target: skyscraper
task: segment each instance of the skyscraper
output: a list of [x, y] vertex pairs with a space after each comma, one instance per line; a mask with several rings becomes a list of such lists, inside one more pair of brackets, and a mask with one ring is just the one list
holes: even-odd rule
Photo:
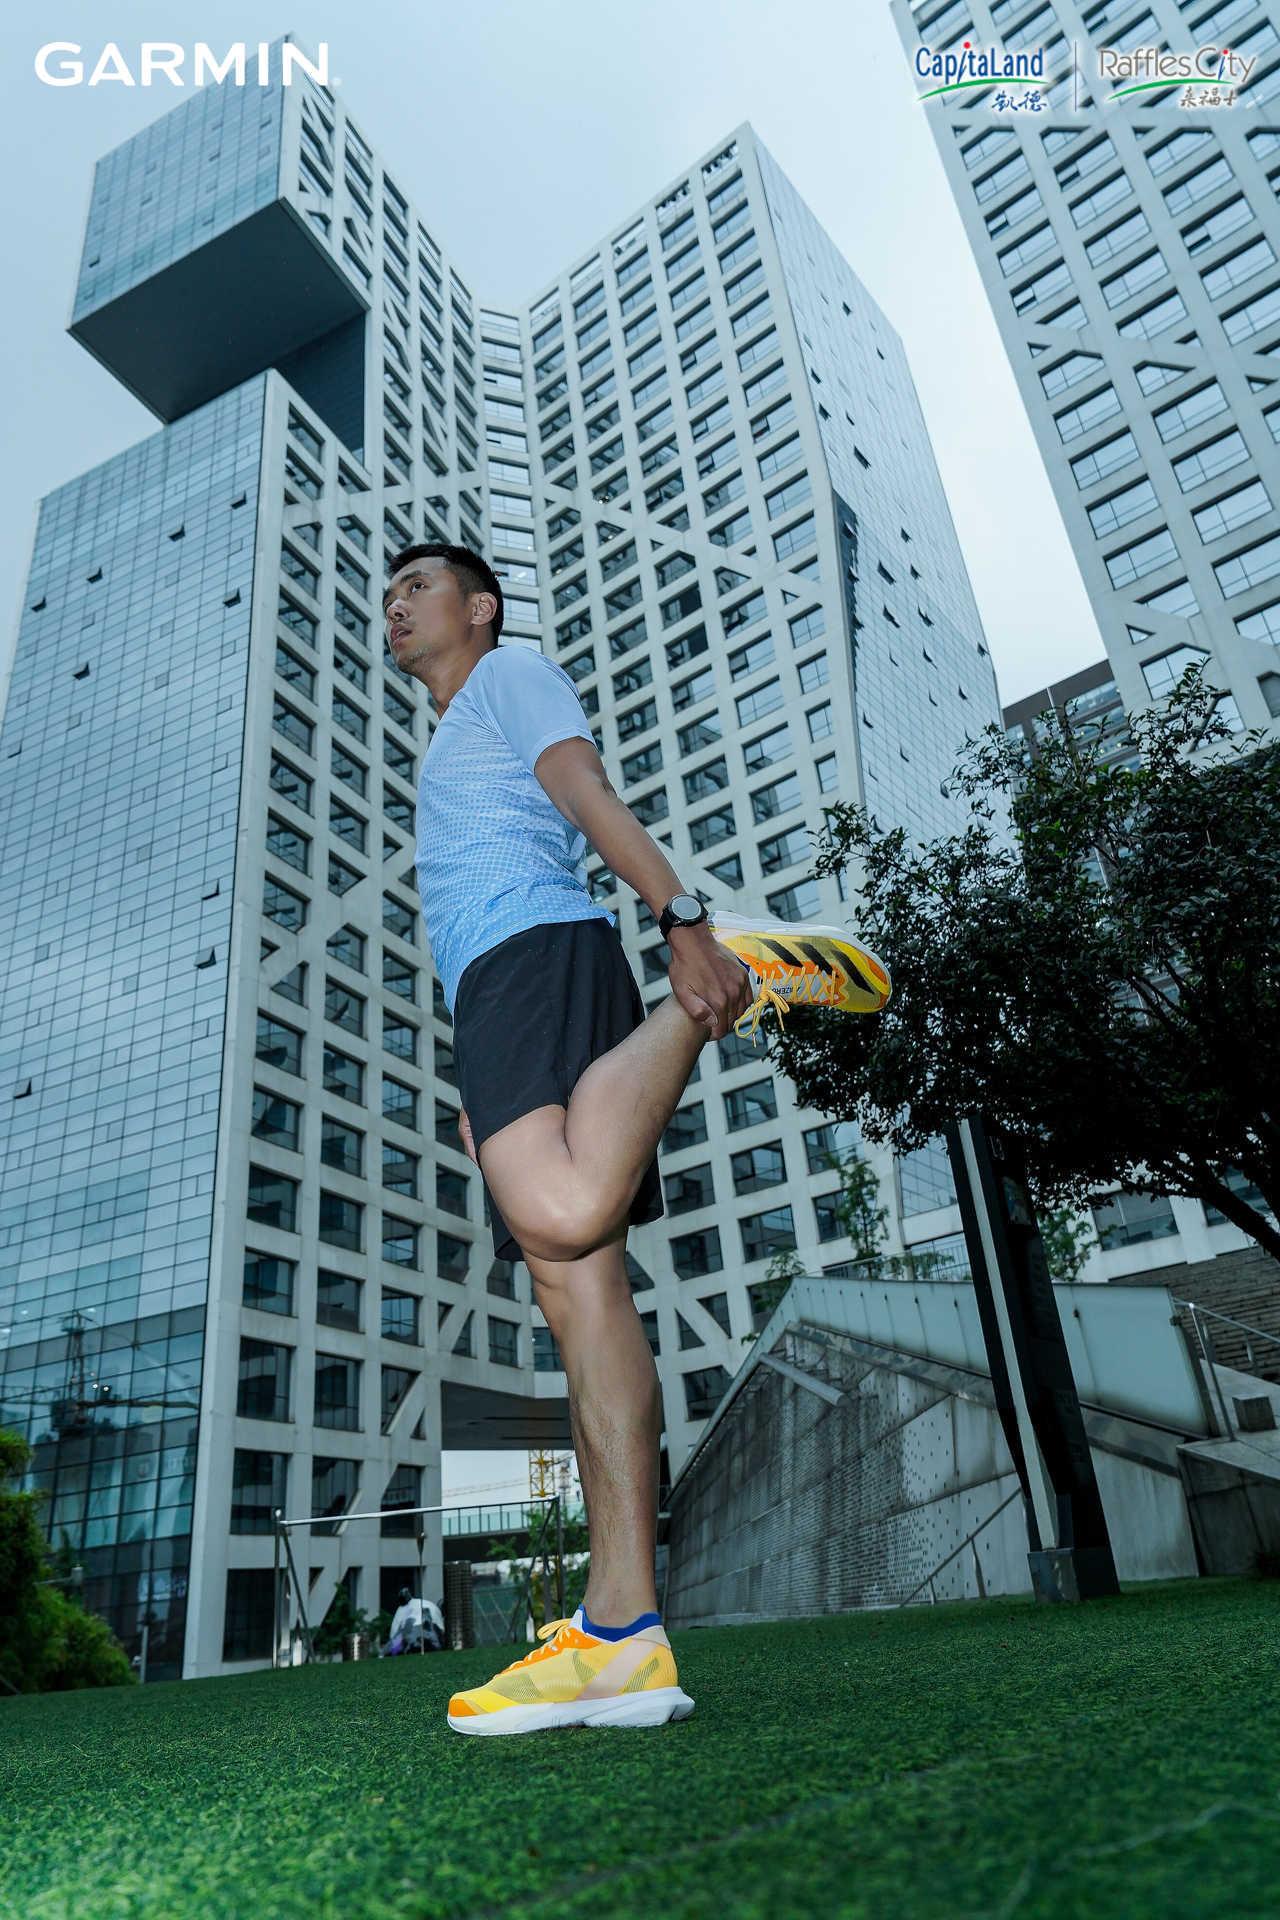
[[[1263, 0], [913, 0], [891, 0], [907, 53], [995, 49], [1026, 56], [1044, 50], [1043, 89], [968, 84], [923, 102], [1071, 539], [1125, 707], [1133, 712], [1165, 696], [1191, 662], [1224, 691], [1220, 711], [1232, 726], [1273, 728], [1280, 709], [1280, 525], [1276, 493], [1280, 426], [1280, 28]], [[1191, 78], [1163, 83], [1167, 60], [1209, 49]]]
[[[842, 884], [807, 877], [823, 804], [864, 797], [879, 823], [927, 836], [961, 822], [943, 788], [965, 736], [1001, 717], [993, 671], [900, 339], [747, 124], [740, 126], [523, 306], [486, 306], [329, 89], [301, 73], [266, 88], [208, 87], [103, 159], [96, 174], [71, 332], [163, 422], [155, 435], [42, 501], [3, 736], [7, 1114], [0, 1293], [0, 1420], [30, 1430], [53, 1529], [86, 1564], [88, 1596], [133, 1649], [149, 1609], [152, 1674], [207, 1674], [270, 1657], [273, 1508], [290, 1517], [438, 1503], [440, 1448], [568, 1442], [563, 1380], [522, 1266], [493, 1261], [479, 1178], [460, 1148], [449, 1020], [427, 950], [414, 873], [414, 783], [434, 722], [427, 699], [387, 657], [376, 611], [389, 557], [415, 538], [458, 538], [491, 554], [505, 587], [505, 643], [543, 647], [572, 674], [615, 787], [708, 902], [798, 919], [850, 917]], [[632, 1235], [629, 1275], [665, 1388], [667, 1472], [676, 1468], [739, 1363], [771, 1252], [795, 1245], [808, 1265], [848, 1260], [825, 1150], [852, 1143], [852, 1129], [796, 1108], [761, 1048], [734, 1036], [705, 1050], [661, 1147], [667, 1215]], [[294, 1533], [314, 1624], [339, 1582], [373, 1611], [417, 1558], [394, 1521]], [[959, 1215], [920, 1155], [899, 1171], [875, 1154], [897, 1234], [955, 1250]], [[591, 892], [615, 914], [647, 1003], [669, 990], [652, 915], [593, 858]], [[432, 1522], [427, 1590], [439, 1593], [441, 1548]]]

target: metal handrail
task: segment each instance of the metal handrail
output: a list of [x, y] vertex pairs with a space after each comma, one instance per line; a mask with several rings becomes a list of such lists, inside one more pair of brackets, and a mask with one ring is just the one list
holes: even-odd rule
[[[1191, 1301], [1170, 1296], [1175, 1306], [1185, 1308], [1190, 1315], [1210, 1388], [1216, 1395], [1224, 1436], [1228, 1439], [1236, 1438], [1236, 1430], [1230, 1415], [1218, 1370], [1219, 1363], [1214, 1352], [1212, 1333], [1201, 1325], [1201, 1315], [1215, 1319], [1280, 1347], [1280, 1339], [1220, 1312]], [[1248, 1357], [1253, 1358], [1251, 1345]]]
[[1181, 1300], [1174, 1297], [1174, 1304], [1187, 1307], [1193, 1311], [1207, 1315], [1239, 1329], [1253, 1336], [1276, 1346], [1280, 1346], [1280, 1337], [1241, 1321], [1219, 1311], [1188, 1300]]
[[[311, 1658], [313, 1632], [307, 1619], [303, 1589], [294, 1561], [288, 1530], [294, 1527], [327, 1524], [335, 1528], [349, 1521], [468, 1511], [485, 1512], [484, 1502], [469, 1506], [443, 1503], [439, 1505], [373, 1510], [368, 1512], [301, 1516], [286, 1520], [278, 1508], [273, 1510], [275, 1553], [273, 1576], [273, 1627], [272, 1668], [278, 1670], [282, 1623], [281, 1550], [283, 1546], [302, 1622], [305, 1657]], [[564, 1582], [563, 1505], [559, 1493], [527, 1496], [523, 1501], [495, 1504], [519, 1507], [545, 1504], [538, 1544], [542, 1547], [544, 1574], [549, 1588], [550, 1574], [546, 1544], [547, 1527], [554, 1506], [558, 1530], [557, 1582], [561, 1611], [564, 1604]], [[532, 1545], [533, 1526], [488, 1529], [496, 1535], [528, 1531]], [[532, 1549], [529, 1576], [525, 1584], [526, 1606], [538, 1550]], [[425, 1527], [418, 1534], [420, 1550], [425, 1540]]]

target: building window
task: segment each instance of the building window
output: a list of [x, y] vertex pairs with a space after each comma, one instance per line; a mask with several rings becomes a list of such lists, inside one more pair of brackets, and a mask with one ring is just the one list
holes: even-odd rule
[[1130, 546], [1105, 557], [1106, 567], [1113, 587], [1119, 588], [1178, 559], [1176, 542], [1166, 526]]
[[315, 1426], [358, 1431], [361, 1427], [359, 1397], [361, 1364], [358, 1360], [317, 1352], [315, 1363], [315, 1385], [314, 1420]]
[[723, 1270], [723, 1261], [718, 1228], [711, 1226], [685, 1235], [673, 1237], [670, 1242], [672, 1265], [680, 1278], [692, 1278]]
[[1192, 517], [1202, 540], [1206, 543], [1271, 512], [1272, 504], [1262, 481], [1254, 480], [1213, 502], [1194, 510]]
[[674, 1215], [714, 1204], [715, 1192], [711, 1163], [702, 1163], [663, 1177], [664, 1200], [667, 1213]]
[[363, 1284], [361, 1280], [333, 1270], [319, 1268], [317, 1272], [316, 1315], [318, 1323], [357, 1332], [361, 1330], [361, 1297]]
[[938, 1136], [919, 1149], [899, 1157], [897, 1162], [903, 1215], [923, 1213], [955, 1203], [957, 1198], [948, 1151], [944, 1137]]
[[660, 1148], [663, 1155], [673, 1153], [708, 1140], [704, 1103], [696, 1100], [687, 1107], [677, 1108], [661, 1137]]
[[237, 1399], [237, 1414], [245, 1417], [285, 1421], [290, 1419], [292, 1349], [286, 1346], [241, 1336], [240, 1342]]
[[778, 1140], [751, 1147], [731, 1155], [731, 1171], [736, 1195], [752, 1193], [768, 1187], [784, 1184], [786, 1180], [786, 1162], [782, 1142]]
[[1232, 597], [1280, 573], [1280, 535], [1274, 535], [1241, 553], [1214, 564], [1214, 572], [1224, 597]]
[[687, 1417], [691, 1420], [707, 1418], [714, 1412], [729, 1385], [730, 1377], [722, 1365], [696, 1370], [683, 1375]]
[[383, 1338], [413, 1344], [419, 1342], [419, 1298], [414, 1294], [383, 1288], [381, 1305], [381, 1332]]
[[289, 1458], [288, 1454], [236, 1448], [234, 1454], [230, 1520], [230, 1531], [234, 1534], [269, 1534], [274, 1530], [274, 1510], [287, 1511], [287, 1481]]
[[294, 1286], [295, 1264], [280, 1257], [246, 1250], [244, 1258], [243, 1291], [243, 1305], [282, 1315], [292, 1315], [294, 1311]]
[[793, 1210], [789, 1203], [743, 1219], [739, 1221], [744, 1261], [751, 1262], [769, 1257], [778, 1252], [795, 1249], [797, 1244], [794, 1231]]
[[269, 1568], [231, 1569], [227, 1570], [222, 1659], [226, 1661], [269, 1659], [274, 1628], [274, 1574]]
[[1120, 1193], [1103, 1200], [1094, 1201], [1091, 1209], [1101, 1248], [1105, 1250], [1136, 1245], [1171, 1236], [1178, 1231], [1171, 1204], [1167, 1197], [1141, 1193]]
[[518, 1367], [518, 1326], [498, 1316], [488, 1315], [489, 1358], [491, 1363], [511, 1367]]
[[381, 1370], [381, 1406], [380, 1431], [384, 1436], [388, 1432], [397, 1411], [402, 1404], [413, 1382], [418, 1376], [414, 1370], [395, 1366], [382, 1365]]
[[775, 1083], [767, 1077], [724, 1092], [723, 1097], [727, 1130], [741, 1130], [778, 1117]]

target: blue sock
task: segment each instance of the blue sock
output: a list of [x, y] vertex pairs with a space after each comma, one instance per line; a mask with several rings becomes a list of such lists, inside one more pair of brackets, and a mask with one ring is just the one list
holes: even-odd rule
[[619, 1640], [647, 1626], [661, 1624], [658, 1612], [646, 1612], [627, 1625], [621, 1626], [601, 1626], [594, 1623], [587, 1617], [584, 1603], [582, 1609], [583, 1630], [597, 1637], [609, 1640]]

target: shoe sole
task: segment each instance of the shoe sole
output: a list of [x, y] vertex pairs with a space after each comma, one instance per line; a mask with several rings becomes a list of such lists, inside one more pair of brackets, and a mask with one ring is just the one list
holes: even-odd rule
[[595, 1701], [554, 1703], [511, 1708], [473, 1716], [446, 1716], [450, 1728], [462, 1734], [483, 1736], [512, 1735], [550, 1729], [584, 1726], [623, 1727], [649, 1727], [687, 1718], [694, 1710], [694, 1702], [679, 1686], [607, 1697]]

